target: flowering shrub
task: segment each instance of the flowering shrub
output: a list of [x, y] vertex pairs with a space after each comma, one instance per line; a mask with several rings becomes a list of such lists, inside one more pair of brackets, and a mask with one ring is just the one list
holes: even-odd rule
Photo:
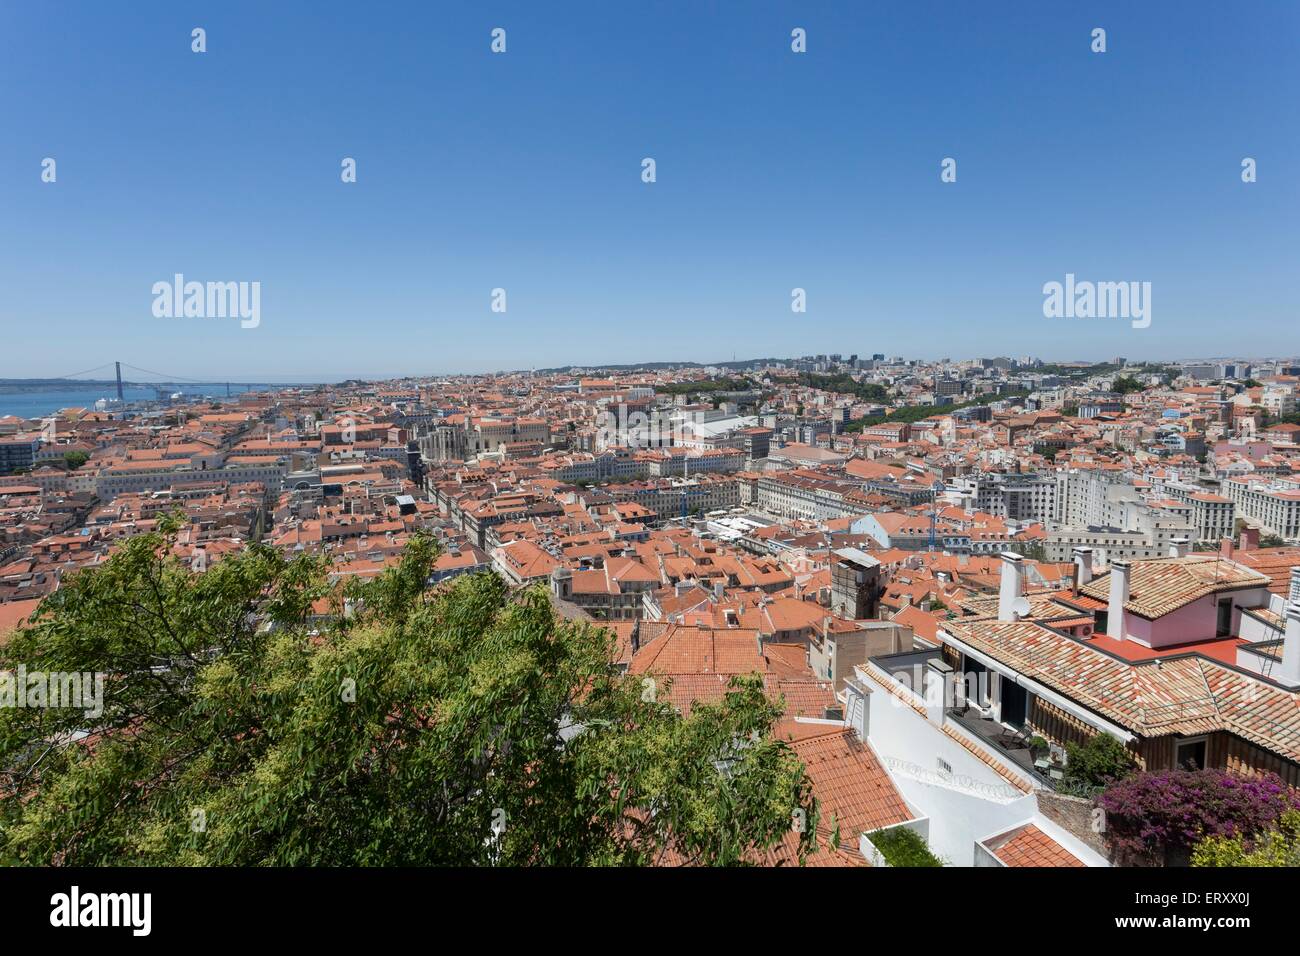
[[1249, 837], [1276, 827], [1283, 813], [1300, 805], [1279, 777], [1272, 774], [1248, 777], [1221, 770], [1165, 770], [1139, 773], [1108, 786], [1097, 799], [1105, 814], [1105, 837], [1121, 862], [1160, 865], [1186, 865], [1193, 846], [1208, 837]]

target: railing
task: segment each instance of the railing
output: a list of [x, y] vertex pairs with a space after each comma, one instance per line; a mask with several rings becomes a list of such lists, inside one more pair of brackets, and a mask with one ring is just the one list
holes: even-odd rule
[[[1004, 738], [1004, 728], [1000, 728], [998, 733], [991, 732], [986, 721], [974, 720], [957, 710], [951, 709], [946, 712], [946, 716], [976, 737], [1010, 759], [1014, 769], [1029, 775], [1048, 789], [1055, 789], [1058, 782], [1034, 766], [1033, 751], [1028, 746], [1017, 748], [1009, 747]], [[1029, 755], [1030, 759], [1028, 764], [1023, 764], [1013, 758], [1016, 753]]]

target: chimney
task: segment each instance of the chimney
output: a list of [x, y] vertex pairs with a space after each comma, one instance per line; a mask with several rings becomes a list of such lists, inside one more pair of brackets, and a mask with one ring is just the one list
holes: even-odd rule
[[1169, 556], [1179, 558], [1188, 556], [1190, 548], [1190, 542], [1188, 538], [1184, 537], [1179, 537], [1171, 540], [1169, 551]]
[[1230, 537], [1224, 537], [1221, 542], [1220, 554], [1223, 558], [1231, 560], [1234, 554], [1234, 540]]
[[1017, 620], [1014, 605], [1021, 598], [1022, 580], [1021, 556], [1013, 552], [1001, 552], [1001, 578], [998, 609], [998, 620], [1006, 622]]
[[923, 696], [927, 718], [937, 725], [942, 726], [945, 712], [951, 697], [954, 676], [952, 667], [940, 658], [931, 658], [927, 663], [923, 678]]
[[869, 711], [868, 700], [870, 692], [866, 686], [862, 684], [855, 678], [850, 678], [845, 685], [845, 722], [852, 727], [859, 740], [866, 742], [869, 732]]
[[1300, 686], [1300, 603], [1289, 601], [1285, 609], [1285, 628], [1283, 642], [1281, 667], [1277, 677], [1278, 682], [1287, 687], [1292, 688]]
[[1259, 547], [1260, 533], [1257, 528], [1243, 528], [1240, 535], [1239, 546], [1240, 550], [1245, 551], [1254, 550]]
[[1093, 553], [1091, 548], [1086, 546], [1072, 548], [1073, 561], [1076, 568], [1076, 580], [1079, 586], [1088, 585], [1093, 579]]
[[1115, 560], [1110, 563], [1110, 587], [1107, 635], [1117, 640], [1124, 641], [1124, 607], [1129, 597], [1131, 564], [1127, 561]]

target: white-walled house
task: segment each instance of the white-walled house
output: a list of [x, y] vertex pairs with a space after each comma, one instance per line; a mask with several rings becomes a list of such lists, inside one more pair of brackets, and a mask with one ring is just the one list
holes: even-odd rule
[[843, 694], [846, 720], [868, 739], [907, 801], [927, 822], [926, 838], [932, 851], [953, 866], [1019, 865], [1008, 860], [1033, 859], [1033, 865], [1107, 866], [1107, 859], [1041, 812], [1037, 796], [1041, 784], [951, 719], [944, 704], [949, 684], [941, 667], [931, 668], [930, 661], [940, 662], [938, 650], [889, 655], [857, 667]]

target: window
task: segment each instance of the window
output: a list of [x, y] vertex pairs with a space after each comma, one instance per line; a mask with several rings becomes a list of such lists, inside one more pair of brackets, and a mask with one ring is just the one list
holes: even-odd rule
[[1181, 739], [1176, 743], [1175, 752], [1175, 766], [1180, 769], [1190, 769], [1197, 770], [1205, 768], [1207, 737], [1202, 737]]
[[1216, 628], [1216, 636], [1221, 637], [1226, 636], [1230, 633], [1232, 617], [1232, 598], [1226, 598], [1218, 601]]

